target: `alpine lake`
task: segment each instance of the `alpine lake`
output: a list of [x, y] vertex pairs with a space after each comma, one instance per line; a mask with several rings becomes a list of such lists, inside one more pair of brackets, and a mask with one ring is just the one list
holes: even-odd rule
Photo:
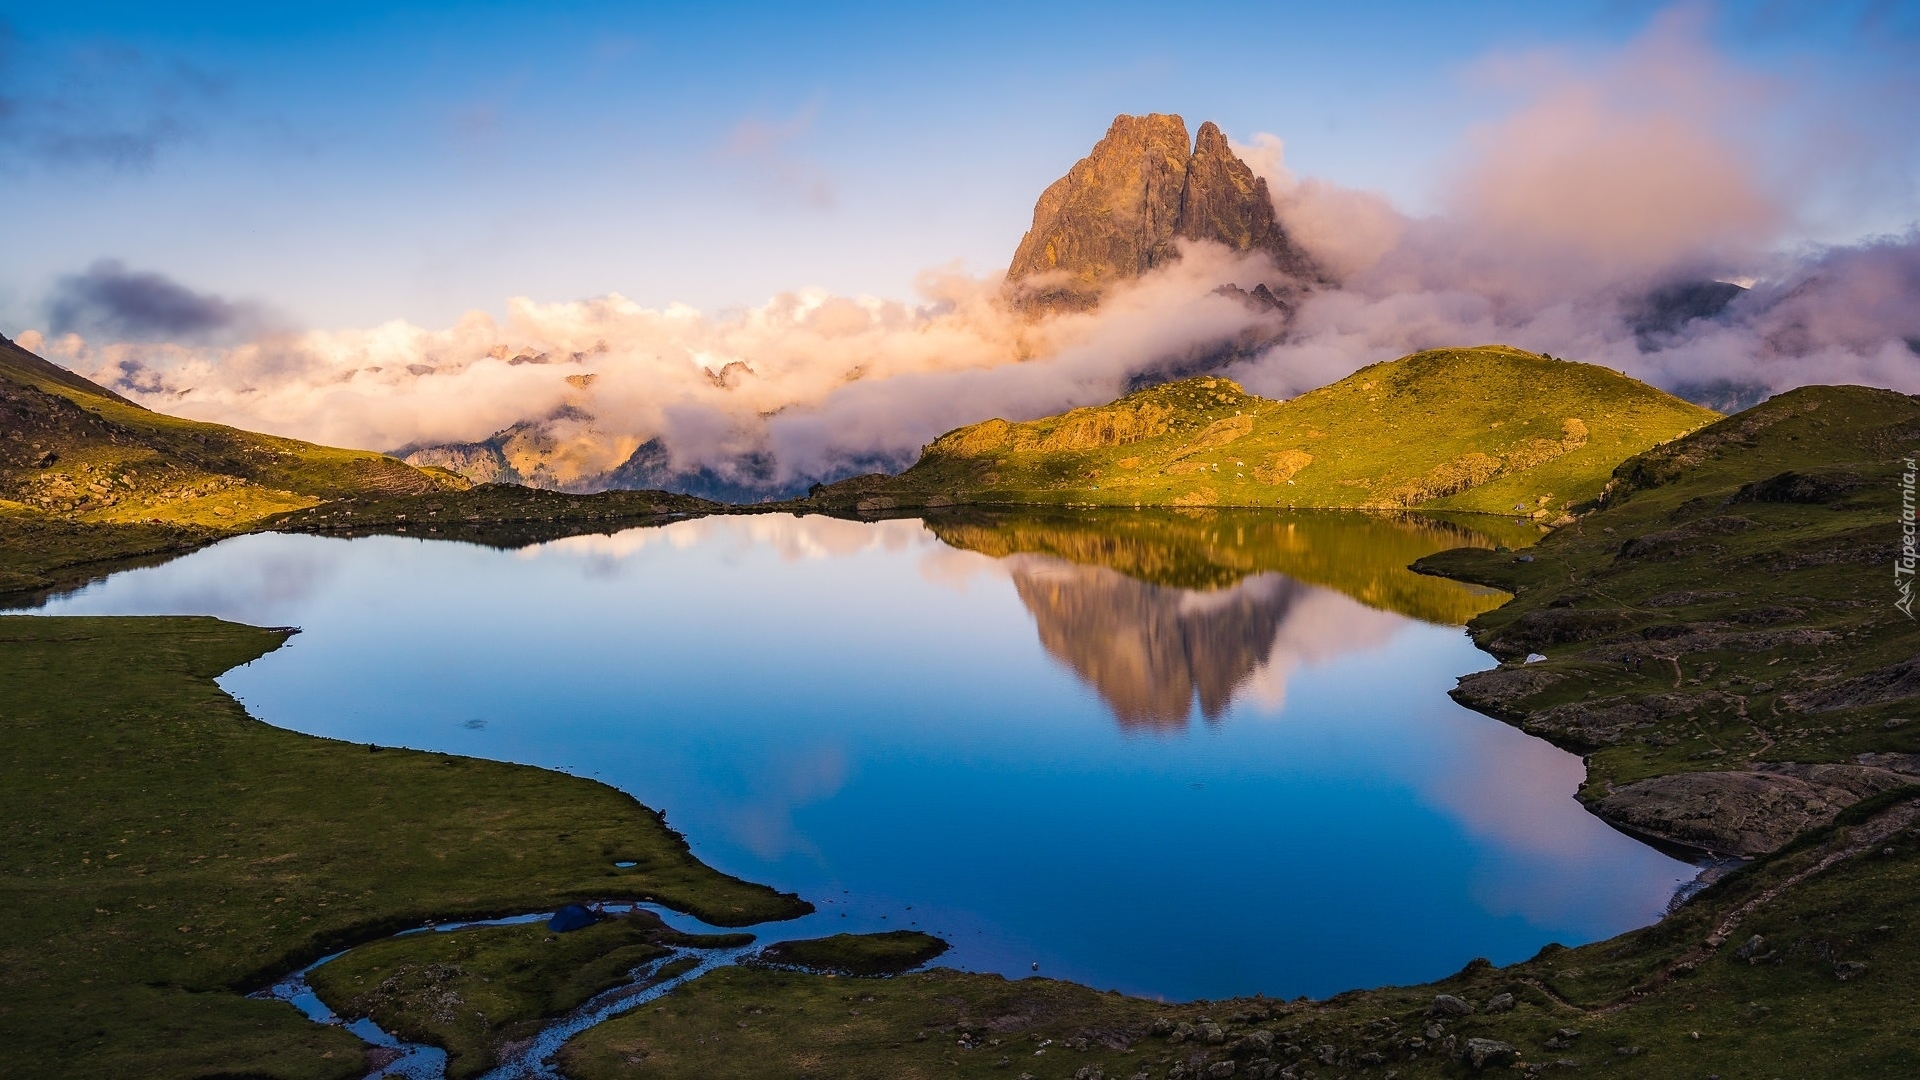
[[1492, 665], [1461, 628], [1505, 595], [1405, 569], [1416, 557], [1452, 547], [1524, 542], [1533, 527], [1500, 520], [1198, 510], [1037, 515], [967, 511], [872, 521], [780, 514], [715, 516], [511, 548], [412, 536], [245, 535], [161, 565], [126, 570], [38, 609], [48, 614], [196, 614], [303, 631], [282, 648], [220, 679], [256, 718], [315, 736], [526, 763], [597, 779], [663, 811], [708, 865], [813, 900], [817, 913], [776, 927], [781, 938], [902, 929], [933, 932], [953, 944], [938, 964], [1017, 977], [1035, 973], [1162, 1000], [1311, 994], [1440, 978], [1476, 957], [1513, 963], [1551, 943], [1582, 944], [1656, 921], [1697, 870], [1593, 818], [1573, 797], [1584, 773], [1579, 758], [1449, 700], [1456, 677]]

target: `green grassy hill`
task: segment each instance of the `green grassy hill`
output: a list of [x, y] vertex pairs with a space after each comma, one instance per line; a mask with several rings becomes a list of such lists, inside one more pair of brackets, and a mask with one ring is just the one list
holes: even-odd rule
[[381, 454], [321, 446], [153, 412], [6, 341], [0, 339], [0, 413], [7, 420], [0, 444], [0, 509], [51, 514], [83, 522], [119, 523], [134, 522], [229, 529], [330, 499], [368, 493], [396, 495], [422, 494], [465, 483], [423, 471]]
[[164, 560], [277, 515], [355, 494], [416, 496], [466, 484], [457, 477], [420, 470], [380, 454], [321, 446], [153, 413], [0, 337], [0, 595], [34, 596], [80, 584], [109, 570], [149, 560]]
[[435, 533], [512, 544], [613, 527], [612, 523], [715, 510], [718, 504], [661, 492], [625, 492], [571, 497], [500, 484], [472, 488], [464, 478], [440, 468], [418, 468], [375, 452], [336, 448], [155, 413], [0, 337], [0, 595], [25, 599], [76, 586], [116, 568], [169, 558], [231, 534], [252, 530]]
[[867, 476], [818, 489], [810, 502], [872, 510], [953, 503], [1405, 509], [1411, 507], [1508, 514], [1558, 522], [1571, 507], [1596, 497], [1620, 461], [1717, 419], [1717, 415], [1608, 369], [1549, 358], [1502, 346], [1429, 351], [1368, 367], [1334, 384], [1283, 402], [1252, 396], [1224, 377], [1202, 377], [1142, 390], [1109, 404], [1024, 423], [990, 420], [948, 433], [927, 447], [919, 463], [898, 477]]

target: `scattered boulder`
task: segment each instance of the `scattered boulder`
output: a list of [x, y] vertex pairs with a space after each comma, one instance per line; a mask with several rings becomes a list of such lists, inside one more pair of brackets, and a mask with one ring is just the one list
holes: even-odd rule
[[1579, 1029], [1563, 1028], [1558, 1030], [1544, 1044], [1546, 1049], [1558, 1051], [1569, 1048], [1582, 1033]]
[[1844, 471], [1804, 473], [1787, 471], [1743, 486], [1729, 499], [1730, 503], [1785, 503], [1816, 504], [1829, 503], [1840, 499], [1865, 485], [1859, 474]]
[[1555, 645], [1581, 642], [1605, 636], [1629, 628], [1634, 620], [1626, 611], [1610, 609], [1543, 608], [1525, 612], [1483, 645], [1497, 656], [1519, 656]]
[[1450, 694], [1461, 705], [1498, 717], [1512, 719], [1522, 714], [1519, 703], [1565, 680], [1566, 676], [1557, 672], [1505, 666], [1462, 676]]
[[1821, 712], [1864, 707], [1920, 698], [1920, 656], [1916, 656], [1816, 690], [1784, 695], [1782, 700], [1792, 708], [1805, 712]]
[[1615, 698], [1569, 702], [1526, 715], [1519, 724], [1524, 732], [1561, 744], [1595, 748], [1617, 744], [1638, 726], [1656, 722], [1662, 715], [1644, 702]]
[[1428, 1016], [1443, 1018], [1468, 1016], [1475, 1012], [1474, 1007], [1463, 999], [1450, 994], [1438, 994], [1427, 1011]]
[[1746, 531], [1756, 524], [1752, 519], [1734, 515], [1725, 515], [1708, 518], [1671, 529], [1628, 539], [1621, 544], [1616, 555], [1617, 560], [1661, 561], [1710, 553], [1719, 550], [1708, 538], [1733, 535]]
[[1464, 1055], [1469, 1065], [1477, 1071], [1490, 1067], [1509, 1065], [1518, 1060], [1518, 1049], [1510, 1044], [1496, 1040], [1481, 1038], [1468, 1038], [1464, 1045]]
[[1483, 1011], [1487, 1013], [1500, 1013], [1513, 1010], [1516, 1006], [1515, 998], [1512, 994], [1503, 992], [1490, 998], [1483, 1007]]

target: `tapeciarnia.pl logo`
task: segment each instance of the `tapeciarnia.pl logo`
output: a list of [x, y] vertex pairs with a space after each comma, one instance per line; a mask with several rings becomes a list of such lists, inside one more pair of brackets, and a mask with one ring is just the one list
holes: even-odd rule
[[1906, 470], [1901, 475], [1902, 502], [1900, 516], [1901, 538], [1894, 566], [1896, 589], [1899, 596], [1894, 605], [1911, 619], [1915, 618], [1912, 591], [1916, 569], [1916, 516], [1915, 495], [1916, 459], [1910, 457], [1902, 460]]

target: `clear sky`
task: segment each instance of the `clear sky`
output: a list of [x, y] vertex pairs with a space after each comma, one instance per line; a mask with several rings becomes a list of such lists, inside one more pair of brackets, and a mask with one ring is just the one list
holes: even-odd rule
[[[1425, 210], [1475, 128], [1512, 107], [1513, 86], [1493, 76], [1504, 59], [1577, 66], [1642, 34], [1662, 7], [1628, 0], [1566, 3], [923, 4], [151, 4], [0, 1], [0, 200], [7, 231], [0, 271], [0, 331], [41, 325], [53, 282], [102, 258], [167, 275], [203, 291], [264, 303], [298, 326], [370, 325], [396, 316], [432, 326], [520, 294], [548, 302], [618, 292], [653, 307], [679, 300], [711, 311], [804, 286], [909, 299], [917, 272], [956, 261], [976, 273], [1005, 264], [1042, 188], [1089, 148], [1116, 112], [1170, 111], [1219, 122], [1234, 139], [1276, 133], [1295, 172], [1384, 193], [1410, 212]], [[1913, 3], [1821, 4], [1759, 3], [1699, 9], [1704, 35], [1731, 67], [1784, 86], [1787, 99], [1849, 95], [1868, 132], [1909, 123], [1920, 14]], [[1806, 216], [1805, 235], [1836, 240], [1902, 228], [1916, 216], [1910, 152], [1882, 162], [1884, 181]]]

